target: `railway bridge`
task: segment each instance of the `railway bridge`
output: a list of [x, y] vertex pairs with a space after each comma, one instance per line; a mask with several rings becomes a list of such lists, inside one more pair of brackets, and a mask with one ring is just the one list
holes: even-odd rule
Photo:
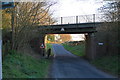
[[85, 34], [86, 40], [86, 48], [85, 52], [86, 50], [85, 54], [87, 59], [92, 60], [95, 58], [96, 54], [96, 48], [95, 37], [94, 33], [97, 32], [96, 28], [102, 25], [104, 22], [96, 22], [95, 19], [95, 15], [92, 16], [94, 16], [92, 21], [84, 22], [80, 23], [78, 20], [78, 15], [75, 20], [77, 21], [73, 21], [76, 23], [70, 23], [70, 22], [66, 24], [67, 23], [63, 23], [63, 19], [65, 18], [62, 17], [60, 22], [62, 23], [58, 24], [46, 25], [38, 26], [39, 30], [41, 30], [44, 32], [41, 34], [45, 35], [43, 37], [43, 41], [44, 39], [46, 34]]

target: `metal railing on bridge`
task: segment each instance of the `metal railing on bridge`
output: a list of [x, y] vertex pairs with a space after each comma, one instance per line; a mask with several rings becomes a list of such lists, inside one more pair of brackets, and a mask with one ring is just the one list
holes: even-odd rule
[[[61, 17], [54, 18], [55, 22], [54, 23], [50, 22], [50, 19], [49, 21], [49, 25], [55, 25], [59, 24], [57, 25], [62, 24], [72, 24], [85, 23], [98, 22], [105, 22], [106, 20], [106, 14], [92, 14], [90, 15], [83, 15], [75, 16]], [[112, 22], [110, 21], [109, 21], [107, 22]]]
[[53, 18], [55, 19], [55, 23], [52, 25], [63, 24], [73, 24], [84, 23], [97, 22], [103, 22], [104, 21], [102, 17], [104, 16], [101, 14], [93, 14], [91, 15], [85, 15], [73, 16], [63, 17]]

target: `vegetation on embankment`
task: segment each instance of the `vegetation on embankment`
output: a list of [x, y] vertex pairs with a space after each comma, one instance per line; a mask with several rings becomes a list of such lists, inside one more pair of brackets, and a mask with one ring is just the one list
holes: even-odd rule
[[78, 56], [84, 56], [85, 54], [85, 42], [82, 42], [78, 44], [66, 43], [61, 44], [63, 45], [65, 49]]
[[[113, 75], [118, 76], [119, 75], [120, 77], [120, 71], [119, 73], [120, 67], [119, 68], [120, 64], [119, 62], [118, 64], [118, 55], [114, 55], [112, 56], [105, 56], [97, 59], [93, 61], [91, 61], [91, 64], [95, 65], [96, 67], [100, 69]], [[120, 57], [120, 56], [119, 55], [119, 57]]]
[[39, 59], [39, 60], [29, 55], [16, 52], [17, 51], [11, 51], [9, 55], [8, 53], [8, 55], [4, 57], [2, 67], [3, 65], [3, 78], [45, 78], [48, 74], [48, 69], [51, 62], [50, 60], [46, 59]]

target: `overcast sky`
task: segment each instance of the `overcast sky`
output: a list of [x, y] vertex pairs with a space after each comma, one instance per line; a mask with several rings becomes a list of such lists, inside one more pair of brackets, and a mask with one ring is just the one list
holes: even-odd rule
[[97, 9], [103, 5], [104, 3], [103, 2], [105, 1], [101, 0], [56, 0], [57, 4], [52, 7], [51, 9], [54, 10], [54, 16], [57, 17], [72, 16], [80, 15], [93, 14], [97, 13]]

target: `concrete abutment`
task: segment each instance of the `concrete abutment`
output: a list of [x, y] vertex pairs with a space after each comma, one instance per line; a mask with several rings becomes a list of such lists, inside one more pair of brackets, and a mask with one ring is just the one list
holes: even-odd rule
[[94, 60], [96, 56], [96, 43], [95, 34], [93, 33], [88, 33], [84, 36], [86, 37], [86, 42], [85, 47], [86, 45], [85, 52], [85, 57], [90, 60]]

